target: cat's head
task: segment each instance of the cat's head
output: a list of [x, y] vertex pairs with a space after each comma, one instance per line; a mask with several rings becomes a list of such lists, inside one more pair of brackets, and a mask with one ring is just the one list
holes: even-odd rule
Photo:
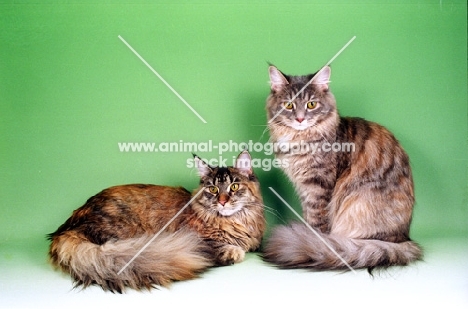
[[222, 216], [231, 216], [251, 207], [257, 207], [262, 204], [262, 200], [258, 181], [253, 171], [251, 158], [248, 151], [242, 151], [236, 159], [234, 166], [225, 167], [215, 166], [211, 166], [195, 155], [194, 160], [196, 166], [200, 177], [200, 186], [199, 190], [203, 190], [197, 200], [199, 205], [203, 205], [205, 211], [214, 214], [218, 214]]
[[316, 73], [302, 76], [294, 76], [286, 75], [273, 66], [269, 66], [269, 72], [271, 87], [271, 92], [267, 102], [267, 114], [270, 125], [279, 125], [286, 126], [301, 131], [316, 126], [336, 112], [336, 103], [334, 98], [329, 90], [329, 86], [331, 70], [329, 66], [324, 67]]

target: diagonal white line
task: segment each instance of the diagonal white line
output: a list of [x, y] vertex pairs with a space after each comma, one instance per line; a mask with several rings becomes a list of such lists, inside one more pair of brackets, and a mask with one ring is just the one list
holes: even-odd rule
[[150, 64], [131, 46], [128, 42], [119, 35], [118, 37], [135, 55], [153, 72], [170, 90], [188, 107], [203, 123], [207, 123], [203, 117], [181, 96], [160, 74], [152, 68]]
[[133, 257], [129, 262], [127, 262], [117, 274], [119, 275], [137, 258], [151, 243], [153, 241], [174, 221], [191, 203], [195, 198], [203, 192], [203, 188], [193, 196], [173, 217], [148, 241]]
[[327, 66], [331, 64], [346, 48], [355, 40], [356, 36], [353, 36], [340, 50], [336, 53], [334, 57], [333, 57], [327, 62], [325, 66]]
[[303, 223], [324, 243], [347, 267], [355, 274], [357, 274], [357, 272], [339, 255], [334, 248], [329, 245], [320, 235], [317, 231], [310, 226], [296, 211], [271, 187], [268, 188], [288, 207], [301, 221]]
[[[305, 89], [308, 86], [312, 83], [316, 76], [318, 76], [321, 71], [327, 66], [333, 62], [349, 45], [353, 42], [356, 37], [357, 36], [353, 36], [333, 57], [315, 74], [307, 84], [303, 86], [299, 92], [295, 94], [293, 98], [289, 101], [291, 102], [295, 100]], [[278, 115], [284, 111], [285, 107], [284, 105], [283, 105], [280, 111], [275, 114], [267, 123], [271, 123]]]

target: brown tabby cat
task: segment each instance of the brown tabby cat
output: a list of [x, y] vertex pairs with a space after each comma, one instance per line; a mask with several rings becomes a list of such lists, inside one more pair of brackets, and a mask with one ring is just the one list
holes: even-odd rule
[[[271, 92], [267, 100], [267, 111], [272, 142], [284, 145], [311, 145], [311, 147], [279, 147], [275, 154], [278, 158], [289, 161], [284, 171], [292, 181], [301, 200], [304, 218], [335, 251], [353, 268], [366, 268], [385, 267], [395, 265], [406, 265], [423, 257], [421, 249], [409, 236], [414, 201], [413, 182], [408, 156], [393, 135], [386, 128], [360, 118], [339, 117], [335, 99], [328, 86], [331, 70], [327, 65], [315, 74], [304, 76], [287, 76], [273, 66], [269, 66]], [[322, 241], [303, 224], [293, 224], [275, 229], [266, 246], [264, 256], [266, 260], [285, 268], [342, 269], [348, 267]]]
[[[71, 275], [75, 282], [75, 287], [96, 284], [107, 290], [120, 293], [127, 287], [135, 289], [149, 289], [155, 285], [168, 286], [172, 281], [192, 279], [207, 268], [214, 265], [226, 265], [241, 262], [246, 252], [255, 250], [259, 247], [265, 227], [264, 209], [258, 181], [253, 172], [249, 153], [245, 151], [238, 156], [234, 167], [211, 167], [198, 157], [193, 158], [201, 178], [200, 185], [191, 195], [185, 188], [138, 184], [111, 187], [90, 198], [83, 206], [74, 211], [71, 217], [53, 233], [49, 235], [51, 241], [49, 255], [53, 265]], [[173, 220], [162, 233], [153, 238], [193, 197], [192, 203]], [[125, 268], [124, 266], [136, 255], [138, 256]], [[150, 244], [138, 255], [136, 254], [148, 243]]]

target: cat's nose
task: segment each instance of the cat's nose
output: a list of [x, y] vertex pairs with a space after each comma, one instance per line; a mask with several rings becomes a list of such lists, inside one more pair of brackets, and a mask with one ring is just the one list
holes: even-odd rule
[[304, 119], [303, 117], [297, 117], [296, 120], [300, 123], [302, 123]]
[[230, 197], [226, 194], [222, 194], [224, 193], [220, 194], [219, 198], [218, 199], [218, 203], [222, 205], [223, 206], [228, 202], [229, 198]]

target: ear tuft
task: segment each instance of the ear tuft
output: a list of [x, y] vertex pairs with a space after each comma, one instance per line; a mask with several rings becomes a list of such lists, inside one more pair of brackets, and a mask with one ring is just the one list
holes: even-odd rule
[[321, 91], [328, 91], [329, 87], [331, 71], [331, 68], [328, 66], [326, 66], [317, 72], [312, 83], [313, 84], [318, 87]]
[[194, 154], [194, 158], [195, 166], [197, 167], [199, 176], [202, 177], [204, 177], [210, 175], [211, 172], [212, 174], [212, 168], [205, 162], [200, 158]]
[[289, 83], [283, 74], [274, 66], [270, 66], [269, 69], [269, 73], [270, 79], [271, 89], [276, 92], [280, 91], [285, 85], [289, 84]]
[[239, 171], [241, 173], [248, 177], [253, 174], [252, 164], [251, 159], [250, 153], [246, 150], [243, 150], [238, 156], [235, 163], [235, 169], [236, 167]]

